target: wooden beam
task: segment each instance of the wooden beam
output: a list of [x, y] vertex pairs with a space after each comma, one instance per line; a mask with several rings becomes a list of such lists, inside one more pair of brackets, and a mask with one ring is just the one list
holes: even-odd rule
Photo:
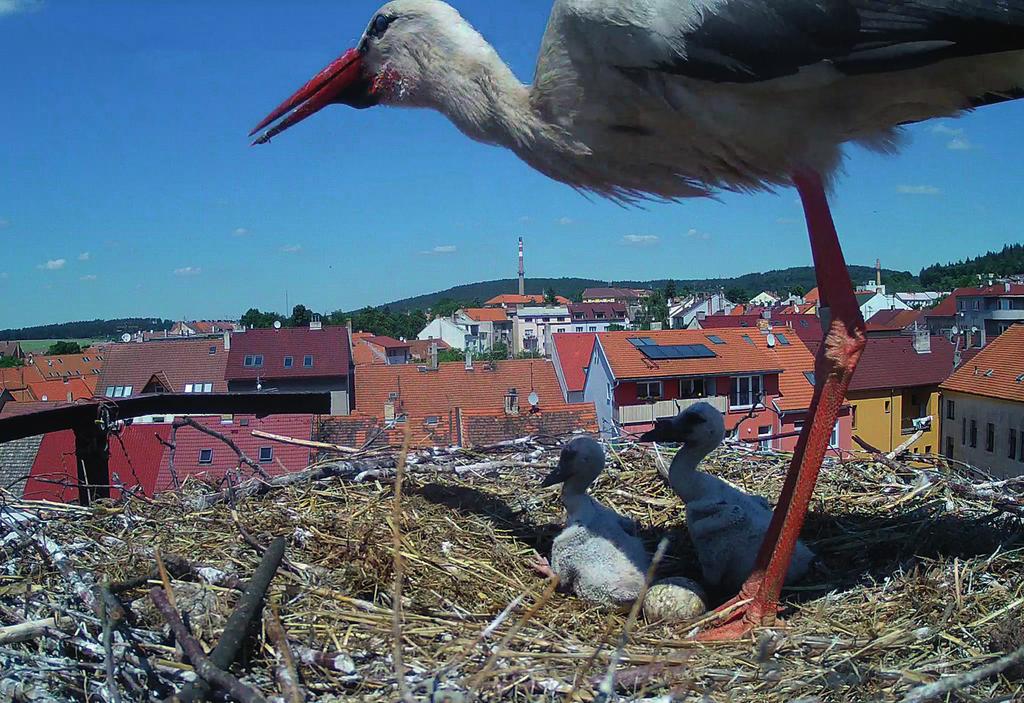
[[89, 505], [95, 500], [110, 497], [109, 457], [106, 433], [96, 421], [80, 421], [72, 427], [75, 436], [76, 460], [79, 488], [79, 504], [85, 506]]

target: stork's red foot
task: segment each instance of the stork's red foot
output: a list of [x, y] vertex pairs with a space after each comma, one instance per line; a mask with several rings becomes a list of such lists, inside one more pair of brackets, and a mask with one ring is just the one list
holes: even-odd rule
[[534, 557], [527, 562], [528, 566], [539, 575], [546, 578], [553, 578], [555, 575], [548, 560], [537, 553]]
[[731, 641], [744, 638], [756, 628], [774, 626], [780, 608], [777, 603], [768, 602], [758, 595], [762, 588], [763, 577], [754, 577], [749, 580], [738, 595], [717, 608], [712, 613], [719, 617], [696, 635], [697, 641]]

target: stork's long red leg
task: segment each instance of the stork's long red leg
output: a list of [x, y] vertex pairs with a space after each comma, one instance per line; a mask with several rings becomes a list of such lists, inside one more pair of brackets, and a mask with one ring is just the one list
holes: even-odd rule
[[726, 609], [748, 599], [748, 604], [732, 611], [722, 624], [700, 634], [700, 639], [711, 640], [733, 639], [745, 636], [753, 627], [772, 624], [777, 613], [779, 597], [838, 414], [844, 402], [847, 389], [865, 344], [865, 326], [837, 236], [820, 175], [812, 171], [792, 175], [805, 210], [820, 297], [820, 313], [827, 332], [817, 354], [815, 366], [815, 392], [809, 409], [810, 421], [805, 423], [773, 518], [759, 553], [755, 569], [735, 599], [720, 609]]

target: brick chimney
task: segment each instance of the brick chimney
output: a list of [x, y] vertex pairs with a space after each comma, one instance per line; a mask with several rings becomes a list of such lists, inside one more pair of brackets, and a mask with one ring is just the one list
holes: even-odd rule
[[917, 354], [931, 354], [931, 338], [929, 328], [915, 325], [914, 332], [913, 345], [914, 349]]

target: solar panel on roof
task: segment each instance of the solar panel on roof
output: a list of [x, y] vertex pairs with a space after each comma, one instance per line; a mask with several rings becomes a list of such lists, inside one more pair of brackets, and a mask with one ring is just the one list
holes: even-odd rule
[[651, 338], [647, 337], [634, 337], [627, 340], [636, 347], [640, 347], [652, 345], [656, 345], [656, 341]]
[[649, 359], [672, 360], [707, 358], [715, 358], [717, 355], [703, 344], [692, 344], [688, 345], [646, 345], [639, 347], [640, 351]]

